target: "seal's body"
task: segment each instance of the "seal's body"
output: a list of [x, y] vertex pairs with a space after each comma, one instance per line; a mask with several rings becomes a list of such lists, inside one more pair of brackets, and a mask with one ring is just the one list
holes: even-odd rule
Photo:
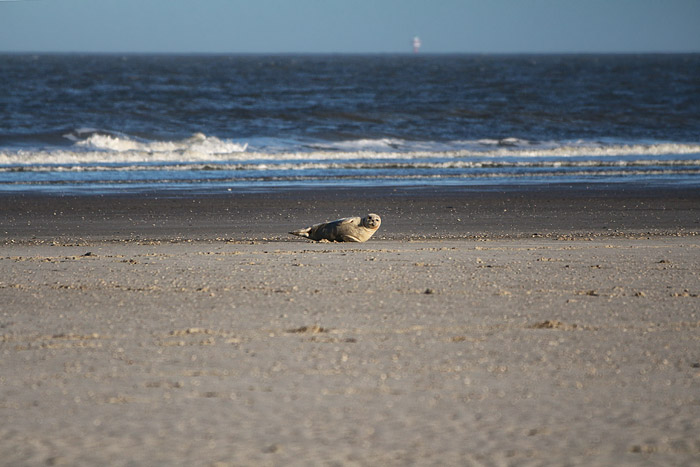
[[330, 222], [316, 224], [307, 228], [288, 232], [291, 234], [319, 241], [323, 240], [341, 242], [365, 242], [375, 233], [381, 224], [381, 218], [376, 214], [368, 214], [365, 218], [356, 217], [352, 217], [340, 219]]

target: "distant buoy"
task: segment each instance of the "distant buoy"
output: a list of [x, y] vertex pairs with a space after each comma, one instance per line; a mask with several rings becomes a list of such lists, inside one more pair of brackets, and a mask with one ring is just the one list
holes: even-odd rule
[[416, 35], [413, 39], [413, 53], [416, 54], [418, 53], [421, 46], [422, 45], [421, 42], [420, 38], [417, 36]]

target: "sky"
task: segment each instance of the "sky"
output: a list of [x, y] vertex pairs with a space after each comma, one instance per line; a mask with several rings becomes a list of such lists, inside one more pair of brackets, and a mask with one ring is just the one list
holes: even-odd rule
[[0, 0], [0, 52], [194, 53], [411, 53], [412, 37], [419, 36], [422, 42], [421, 53], [561, 53], [700, 52], [700, 0], [289, 0]]

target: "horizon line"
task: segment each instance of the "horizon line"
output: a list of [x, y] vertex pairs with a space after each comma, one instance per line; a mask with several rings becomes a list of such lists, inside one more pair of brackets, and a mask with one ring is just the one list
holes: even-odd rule
[[108, 51], [85, 51], [75, 50], [69, 51], [35, 50], [0, 50], [0, 54], [53, 55], [70, 55], [74, 54], [87, 55], [208, 55], [212, 56], [259, 55], [277, 56], [284, 55], [315, 55], [319, 56], [340, 55], [405, 55], [409, 56], [440, 55], [470, 55], [474, 56], [495, 55], [618, 55], [687, 55], [700, 54], [700, 50], [674, 51], [646, 51], [642, 50], [638, 51], [491, 51], [487, 52], [471, 51], [447, 51], [443, 52], [433, 51], [424, 51], [417, 53], [410, 51], [342, 52], [322, 51], [315, 52], [301, 51], [253, 52], [231, 51]]

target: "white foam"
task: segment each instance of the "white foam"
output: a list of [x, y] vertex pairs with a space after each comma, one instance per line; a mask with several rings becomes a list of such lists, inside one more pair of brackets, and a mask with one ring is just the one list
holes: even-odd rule
[[76, 142], [75, 146], [89, 150], [121, 153], [128, 152], [169, 155], [176, 154], [210, 155], [227, 154], [246, 151], [247, 144], [243, 144], [197, 133], [188, 139], [176, 141], [138, 141], [125, 136], [121, 136], [99, 133], [94, 133], [87, 138]]
[[363, 139], [332, 142], [326, 142], [319, 145], [319, 146], [328, 150], [332, 150], [348, 152], [363, 151], [369, 151], [378, 152], [396, 150], [406, 147], [406, 141], [401, 139], [389, 138], [380, 138], [378, 139]]
[[532, 144], [530, 141], [512, 137], [508, 137], [510, 138], [505, 138], [496, 140], [492, 139], [483, 139], [476, 141], [480, 144], [486, 146], [506, 146], [511, 147], [526, 146]]
[[[89, 137], [76, 142], [72, 148], [34, 151], [26, 150], [0, 151], [0, 165], [25, 167], [31, 165], [158, 164], [184, 164], [201, 162], [258, 164], [262, 162], [351, 161], [433, 160], [440, 159], [453, 161], [552, 159], [563, 161], [574, 159], [631, 158], [642, 160], [678, 159], [700, 161], [700, 143], [676, 143], [670, 142], [642, 144], [604, 143], [586, 141], [533, 143], [522, 140], [509, 141], [509, 145], [480, 141], [459, 141], [444, 143], [422, 142], [410, 142], [399, 140], [363, 140], [348, 142], [345, 149], [341, 149], [344, 144], [335, 142], [332, 148], [309, 150], [282, 151], [283, 147], [290, 148], [290, 143], [263, 150], [248, 150], [247, 144], [200, 134], [196, 134], [184, 140], [168, 141], [139, 141], [132, 138], [93, 132]], [[402, 145], [404, 151], [386, 147]], [[303, 145], [298, 144], [293, 148], [301, 150]]]
[[17, 172], [133, 172], [140, 171], [163, 172], [180, 172], [187, 171], [200, 172], [243, 171], [263, 172], [274, 171], [280, 172], [291, 171], [386, 171], [445, 170], [454, 171], [475, 169], [496, 172], [505, 170], [510, 172], [514, 169], [530, 170], [535, 169], [573, 170], [574, 169], [645, 170], [665, 168], [676, 171], [688, 169], [697, 171], [700, 164], [699, 160], [634, 160], [630, 161], [620, 160], [539, 160], [535, 159], [515, 161], [489, 160], [439, 160], [435, 161], [420, 159], [393, 161], [389, 160], [377, 161], [358, 160], [336, 161], [277, 161], [265, 163], [239, 162], [208, 163], [196, 162], [158, 165], [137, 163], [116, 166], [79, 164], [75, 165], [38, 165], [15, 167], [0, 167], [0, 173]]

